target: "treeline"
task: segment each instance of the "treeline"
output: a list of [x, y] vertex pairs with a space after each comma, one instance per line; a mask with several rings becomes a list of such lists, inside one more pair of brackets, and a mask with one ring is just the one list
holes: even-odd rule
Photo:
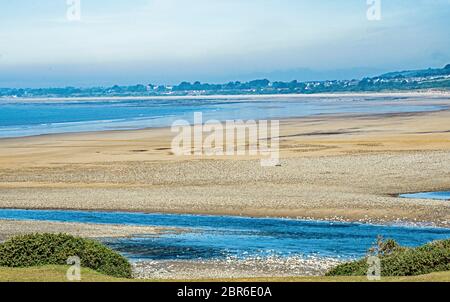
[[198, 81], [193, 83], [185, 82], [173, 86], [165, 85], [141, 84], [129, 86], [123, 86], [80, 88], [73, 87], [55, 88], [32, 88], [26, 89], [0, 88], [0, 97], [85, 97], [108, 96], [140, 96], [181, 95], [242, 94], [281, 94], [296, 93], [305, 94], [343, 92], [366, 92], [432, 89], [450, 89], [450, 64], [441, 69], [430, 69], [410, 71], [392, 72], [376, 77], [359, 80], [340, 80], [300, 82], [296, 80], [287, 82], [277, 81], [272, 82], [267, 79], [259, 79], [246, 82], [237, 81], [219, 84], [202, 83]]

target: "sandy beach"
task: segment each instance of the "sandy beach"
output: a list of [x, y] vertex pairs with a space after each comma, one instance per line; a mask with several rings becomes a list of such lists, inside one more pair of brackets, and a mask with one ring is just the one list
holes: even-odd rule
[[[249, 157], [176, 157], [171, 152], [170, 145], [174, 134], [166, 128], [126, 131], [48, 135], [24, 138], [0, 139], [0, 208], [115, 210], [129, 211], [287, 217], [386, 223], [401, 222], [433, 224], [450, 228], [450, 202], [399, 198], [396, 194], [422, 191], [449, 190], [450, 184], [450, 110], [435, 112], [371, 115], [349, 115], [319, 116], [282, 120], [280, 140], [282, 167], [262, 168], [258, 159]], [[446, 97], [425, 102], [450, 106], [450, 101]]]
[[0, 220], [0, 242], [14, 236], [35, 233], [52, 233], [56, 234], [61, 233], [72, 234], [70, 235], [92, 238], [114, 238], [129, 237], [135, 235], [152, 235], [156, 236], [162, 232], [171, 231], [176, 231], [166, 228], [136, 226], [112, 225], [105, 224], [101, 225], [97, 224], [67, 223], [55, 222], [33, 221]]

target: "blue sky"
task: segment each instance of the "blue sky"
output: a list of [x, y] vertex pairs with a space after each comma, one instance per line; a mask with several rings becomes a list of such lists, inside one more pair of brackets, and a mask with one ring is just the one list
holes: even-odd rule
[[66, 17], [68, 6], [65, 0], [0, 0], [0, 87], [77, 86], [147, 83], [177, 83], [183, 80], [218, 82], [267, 76], [274, 80], [340, 78], [356, 77], [392, 70], [443, 66], [450, 62], [450, 0], [381, 0], [381, 21], [369, 21], [366, 16], [367, 0], [321, 0], [313, 1], [289, 0], [81, 0], [81, 21], [69, 22]]

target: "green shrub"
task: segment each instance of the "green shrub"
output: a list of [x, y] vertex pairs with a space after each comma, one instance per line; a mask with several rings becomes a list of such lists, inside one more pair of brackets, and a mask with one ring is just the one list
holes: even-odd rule
[[378, 236], [374, 246], [373, 247], [369, 249], [369, 255], [377, 256], [381, 257], [382, 256], [386, 256], [395, 252], [400, 252], [405, 250], [406, 248], [400, 246], [395, 240], [391, 239], [383, 240], [383, 236]]
[[0, 245], [0, 266], [11, 267], [26, 267], [48, 265], [65, 265], [68, 258], [74, 256], [78, 256], [81, 261], [81, 266], [86, 267], [111, 276], [129, 278], [131, 277], [131, 266], [127, 259], [99, 242], [90, 239], [86, 239], [65, 234], [32, 234], [28, 235], [22, 235], [11, 238]]
[[[394, 240], [382, 241], [378, 240], [376, 249], [375, 247], [368, 251], [372, 255], [379, 255], [381, 262], [381, 276], [412, 276], [450, 270], [450, 239], [432, 242], [417, 248], [410, 248], [400, 247]], [[359, 260], [341, 264], [327, 272], [326, 276], [362, 276], [366, 275], [369, 267], [367, 263], [367, 258]]]

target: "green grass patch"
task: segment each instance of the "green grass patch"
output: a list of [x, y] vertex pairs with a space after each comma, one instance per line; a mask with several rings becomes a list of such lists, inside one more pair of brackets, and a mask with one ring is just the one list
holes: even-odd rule
[[[166, 281], [173, 282], [177, 281], [182, 282], [249, 282], [253, 283], [262, 282], [369, 282], [368, 278], [361, 276], [344, 276], [322, 277], [282, 277], [248, 278], [226, 279], [212, 279], [190, 280], [167, 280], [145, 279], [141, 280], [135, 279], [119, 278], [108, 276], [87, 268], [82, 268], [81, 273], [81, 282], [161, 282]], [[45, 266], [21, 268], [14, 268], [0, 267], [0, 282], [67, 282], [66, 273], [68, 266], [49, 265]], [[450, 271], [446, 272], [433, 273], [425, 275], [404, 277], [383, 277], [380, 282], [450, 282]]]
[[0, 266], [5, 267], [32, 267], [48, 265], [66, 265], [69, 257], [78, 256], [80, 259], [82, 267], [89, 268], [104, 274], [116, 277], [125, 278], [131, 278], [132, 273], [130, 264], [126, 258], [109, 248], [94, 240], [77, 237], [65, 234], [28, 234], [14, 237], [0, 244]]
[[[395, 241], [391, 240], [384, 241], [379, 237], [375, 247], [370, 250], [368, 256], [378, 256], [381, 264], [381, 276], [415, 276], [450, 270], [450, 239], [432, 242], [416, 248], [408, 248], [399, 246]], [[369, 269], [369, 264], [366, 258], [342, 264], [330, 270], [326, 275], [329, 276], [366, 276]]]

